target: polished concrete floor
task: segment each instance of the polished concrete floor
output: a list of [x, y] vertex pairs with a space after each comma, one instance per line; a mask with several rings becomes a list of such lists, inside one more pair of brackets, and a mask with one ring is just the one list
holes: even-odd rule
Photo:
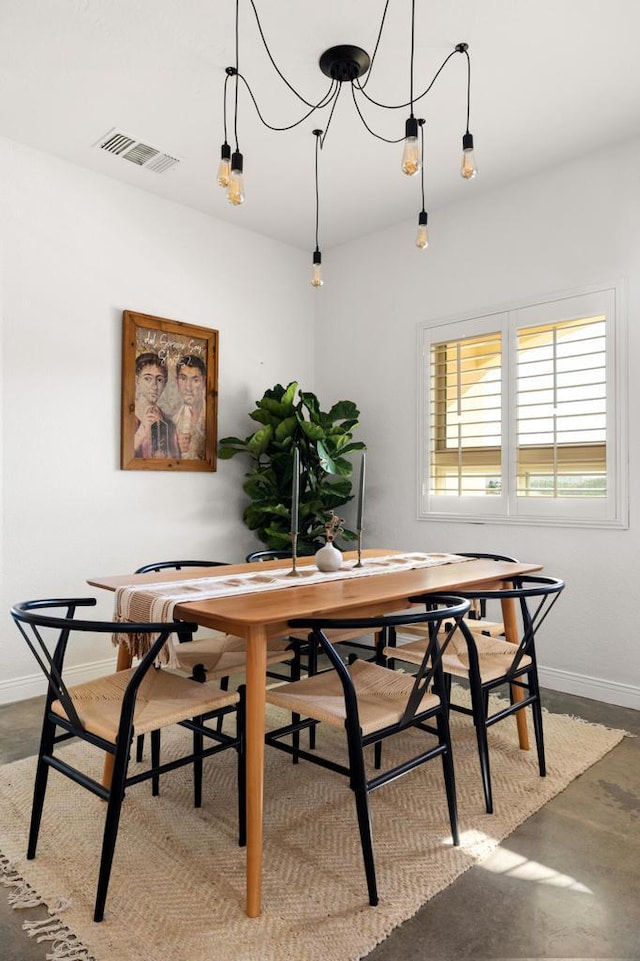
[[[470, 870], [418, 912], [369, 955], [367, 961], [453, 961], [460, 958], [477, 961], [541, 959], [607, 961], [640, 961], [640, 737], [626, 737], [617, 747], [509, 836], [488, 861]], [[36, 753], [42, 700], [36, 699], [0, 707], [0, 764]], [[48, 947], [30, 942], [20, 928], [23, 920], [44, 916], [44, 908], [13, 912], [0, 892], [0, 961], [44, 961]], [[640, 734], [640, 712], [546, 691], [543, 703], [550, 709]], [[225, 961], [214, 949], [211, 961]]]

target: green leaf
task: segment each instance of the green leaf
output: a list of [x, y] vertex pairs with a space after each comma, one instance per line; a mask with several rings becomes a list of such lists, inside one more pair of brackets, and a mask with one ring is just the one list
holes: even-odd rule
[[305, 435], [312, 440], [318, 441], [325, 436], [325, 432], [323, 428], [316, 424], [305, 421], [304, 420], [300, 425]]
[[302, 404], [306, 407], [313, 421], [317, 422], [320, 416], [320, 407], [318, 399], [316, 395], [310, 392], [306, 392], [300, 391], [300, 396]]
[[367, 449], [367, 445], [362, 442], [352, 442], [345, 446], [340, 448], [341, 455], [354, 452], [354, 451], [365, 450]]
[[319, 440], [317, 443], [317, 449], [322, 468], [326, 473], [331, 474], [336, 473], [334, 462], [325, 445]]
[[248, 441], [248, 446], [252, 456], [257, 457], [264, 453], [273, 437], [274, 432], [272, 425], [266, 425], [263, 430], [257, 431]]
[[222, 459], [230, 459], [238, 453], [248, 453], [247, 442], [239, 438], [230, 436], [220, 440], [218, 448], [218, 456]]
[[249, 414], [250, 418], [256, 422], [261, 423], [265, 425], [274, 423], [274, 419], [277, 423], [278, 418], [275, 418], [266, 410], [258, 408]]
[[294, 416], [290, 416], [280, 422], [275, 431], [275, 439], [281, 442], [287, 439], [291, 439], [296, 431], [298, 424], [298, 419]]
[[333, 405], [329, 411], [327, 416], [332, 422], [334, 421], [351, 419], [358, 420], [360, 413], [354, 402], [345, 400], [346, 401], [340, 401]]
[[350, 461], [342, 457], [337, 457], [333, 459], [334, 469], [333, 473], [350, 477], [352, 473], [353, 467]]
[[285, 407], [292, 407], [298, 387], [298, 382], [292, 381], [288, 386], [282, 397], [282, 405]]

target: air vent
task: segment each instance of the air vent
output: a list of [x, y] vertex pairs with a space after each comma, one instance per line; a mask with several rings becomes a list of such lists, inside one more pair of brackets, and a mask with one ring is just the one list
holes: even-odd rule
[[156, 173], [163, 173], [180, 163], [179, 159], [165, 153], [159, 149], [129, 136], [121, 131], [113, 128], [92, 145], [132, 163], [150, 170]]

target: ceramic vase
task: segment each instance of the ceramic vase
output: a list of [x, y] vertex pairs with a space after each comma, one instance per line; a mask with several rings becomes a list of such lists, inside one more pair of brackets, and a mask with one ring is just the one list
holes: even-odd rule
[[341, 553], [334, 545], [329, 541], [315, 553], [315, 562], [318, 569], [323, 572], [331, 572], [339, 570], [342, 566], [343, 558]]

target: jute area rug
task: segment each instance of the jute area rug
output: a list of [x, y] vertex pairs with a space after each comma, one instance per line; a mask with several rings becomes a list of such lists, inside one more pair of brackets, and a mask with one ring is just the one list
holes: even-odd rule
[[[514, 722], [508, 720], [491, 729], [490, 742], [495, 814], [485, 814], [473, 726], [469, 718], [453, 714], [452, 723], [462, 845], [456, 849], [451, 845], [440, 761], [436, 759], [370, 796], [381, 905], [368, 907], [353, 797], [342, 777], [309, 764], [294, 766], [282, 752], [266, 750], [264, 893], [262, 917], [251, 920], [244, 915], [245, 856], [236, 844], [235, 763], [231, 751], [207, 762], [203, 809], [192, 808], [191, 777], [186, 768], [163, 777], [160, 798], [151, 798], [149, 782], [130, 790], [125, 801], [104, 923], [91, 922], [105, 807], [98, 799], [52, 771], [36, 861], [27, 862], [24, 856], [33, 782], [34, 758], [16, 762], [0, 769], [0, 844], [10, 893], [23, 903], [40, 900], [50, 907], [54, 957], [119, 961], [355, 961], [368, 953], [424, 903], [489, 854], [502, 839], [619, 742], [624, 733], [564, 716], [545, 714], [548, 777], [538, 777], [535, 751], [520, 752]], [[95, 775], [101, 770], [100, 753], [79, 744], [63, 748]], [[385, 746], [385, 762], [403, 755], [419, 735], [415, 732]], [[170, 757], [184, 731], [163, 734], [163, 756]], [[338, 732], [326, 731], [322, 743], [340, 751], [341, 740]], [[273, 710], [267, 721], [278, 722]]]

